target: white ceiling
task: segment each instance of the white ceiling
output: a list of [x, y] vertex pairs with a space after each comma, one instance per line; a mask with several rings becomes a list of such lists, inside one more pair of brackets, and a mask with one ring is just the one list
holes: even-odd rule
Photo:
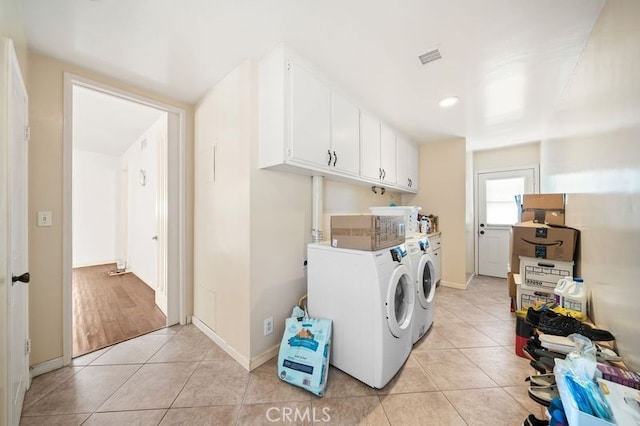
[[86, 151], [100, 153], [119, 157], [154, 123], [166, 112], [131, 101], [80, 86], [73, 86], [73, 113], [72, 118], [73, 148]]
[[[195, 103], [218, 81], [246, 58], [259, 58], [282, 40], [311, 62], [374, 113], [416, 141], [422, 143], [454, 136], [466, 136], [471, 148], [485, 148], [538, 140], [543, 136], [548, 118], [578, 59], [605, 0], [404, 0], [400, 2], [376, 0], [127, 0], [23, 0], [27, 37], [34, 50], [184, 101]], [[426, 66], [422, 66], [417, 56], [436, 46], [442, 50], [444, 59]], [[447, 95], [458, 95], [462, 101], [454, 107], [445, 110], [438, 107], [438, 100]]]

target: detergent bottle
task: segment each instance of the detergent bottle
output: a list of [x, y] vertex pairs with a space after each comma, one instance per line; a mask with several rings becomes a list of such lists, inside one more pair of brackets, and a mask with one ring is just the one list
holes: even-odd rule
[[566, 276], [558, 281], [557, 285], [554, 289], [554, 298], [557, 305], [563, 306], [563, 298], [568, 290], [574, 283], [572, 276]]
[[587, 305], [588, 291], [582, 278], [575, 278], [573, 284], [568, 288], [563, 297], [563, 301], [562, 305], [564, 308], [580, 312], [586, 316], [587, 314]]

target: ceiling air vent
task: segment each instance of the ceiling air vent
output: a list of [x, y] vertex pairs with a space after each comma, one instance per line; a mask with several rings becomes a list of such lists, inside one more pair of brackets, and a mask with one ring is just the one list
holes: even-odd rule
[[419, 58], [423, 65], [437, 60], [442, 58], [441, 54], [439, 49], [434, 49], [419, 56]]

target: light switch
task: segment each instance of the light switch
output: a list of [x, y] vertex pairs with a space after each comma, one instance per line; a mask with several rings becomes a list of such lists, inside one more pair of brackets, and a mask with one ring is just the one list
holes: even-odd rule
[[37, 216], [37, 226], [41, 227], [45, 227], [51, 226], [52, 219], [52, 215], [51, 211], [38, 211]]

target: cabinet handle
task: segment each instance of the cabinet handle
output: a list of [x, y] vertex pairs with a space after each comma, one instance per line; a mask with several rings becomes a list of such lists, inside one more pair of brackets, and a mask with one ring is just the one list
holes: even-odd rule
[[410, 188], [412, 187], [412, 183], [411, 179], [408, 179], [408, 187]]
[[383, 169], [379, 168], [379, 179], [382, 179], [382, 170]]
[[333, 160], [333, 165], [335, 168], [337, 161], [337, 155], [335, 151], [333, 151], [334, 161]]
[[328, 166], [331, 166], [332, 159], [332, 155], [330, 150], [328, 150], [328, 155], [329, 157], [328, 162]]
[[386, 176], [386, 172], [383, 168], [382, 170], [382, 178], [383, 180]]

